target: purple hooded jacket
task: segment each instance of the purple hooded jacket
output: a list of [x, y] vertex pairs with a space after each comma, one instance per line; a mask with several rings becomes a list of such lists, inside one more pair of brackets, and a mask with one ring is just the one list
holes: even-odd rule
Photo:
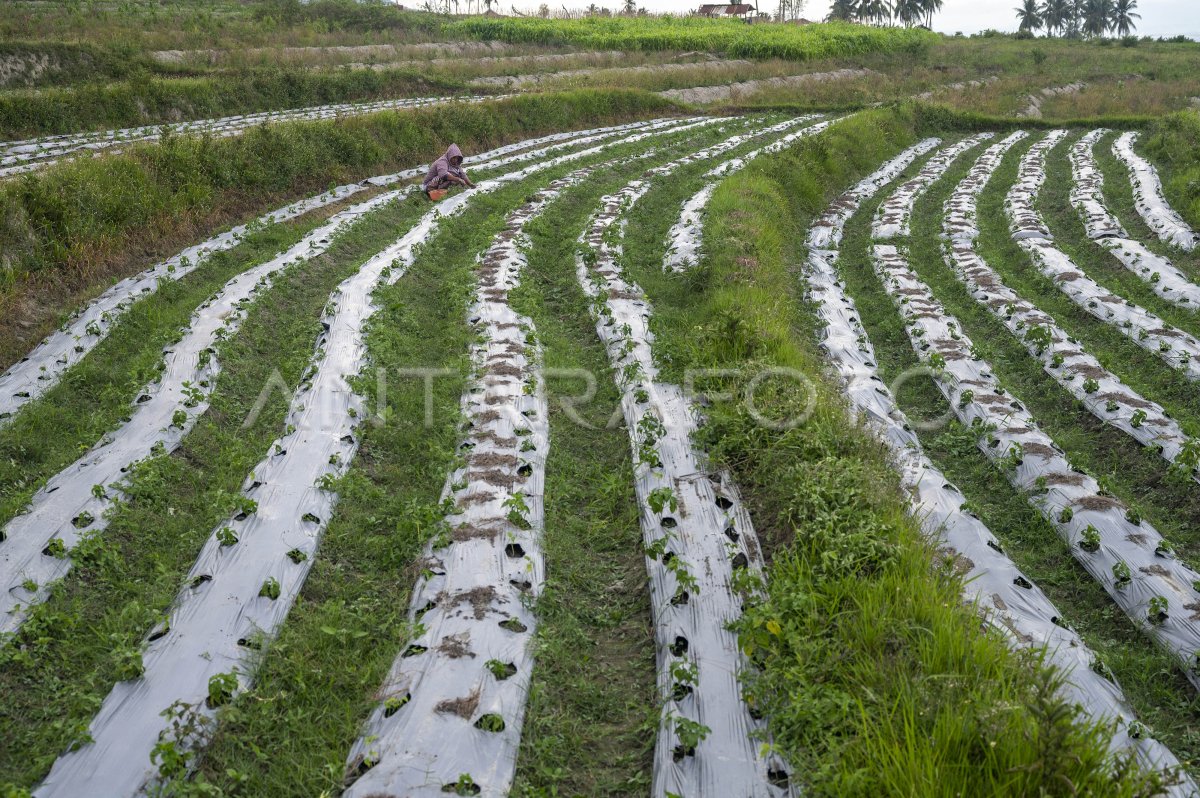
[[452, 143], [447, 149], [445, 154], [431, 164], [422, 184], [424, 190], [442, 187], [451, 183], [444, 178], [448, 173], [460, 178], [466, 178], [466, 172], [461, 168], [462, 156], [460, 149], [457, 145]]

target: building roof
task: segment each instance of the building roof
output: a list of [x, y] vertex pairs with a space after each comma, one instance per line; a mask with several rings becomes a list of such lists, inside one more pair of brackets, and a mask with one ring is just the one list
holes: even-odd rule
[[725, 15], [728, 16], [741, 16], [750, 13], [754, 11], [754, 6], [749, 4], [706, 4], [699, 7], [697, 14], [705, 16]]

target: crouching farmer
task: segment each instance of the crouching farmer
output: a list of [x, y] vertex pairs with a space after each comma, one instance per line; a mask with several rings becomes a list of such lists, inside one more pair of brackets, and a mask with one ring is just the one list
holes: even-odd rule
[[445, 154], [431, 164], [422, 184], [422, 190], [428, 198], [435, 201], [441, 199], [452, 186], [457, 185], [468, 187], [474, 187], [474, 183], [470, 180], [462, 167], [463, 157], [459, 148], [456, 144], [451, 144], [447, 149]]

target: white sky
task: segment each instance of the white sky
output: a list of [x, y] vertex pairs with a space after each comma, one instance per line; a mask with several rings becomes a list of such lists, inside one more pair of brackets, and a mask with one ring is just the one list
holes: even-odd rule
[[[957, 31], [968, 33], [976, 32], [989, 28], [1012, 31], [1017, 27], [1015, 9], [1020, 0], [944, 0], [943, 11], [934, 18], [934, 29], [951, 34]], [[1154, 36], [1171, 36], [1181, 34], [1200, 39], [1200, 0], [1140, 0], [1138, 11], [1142, 17], [1138, 22], [1138, 34]], [[720, 0], [638, 0], [638, 5], [657, 12], [687, 12], [702, 3]], [[553, 7], [564, 5], [573, 8], [585, 7], [590, 2], [616, 9], [621, 5], [621, 0], [545, 0]], [[803, 16], [815, 20], [823, 19], [828, 12], [831, 0], [807, 0]], [[535, 8], [541, 0], [515, 0], [519, 9]], [[774, 10], [779, 0], [759, 0], [759, 6], [762, 11]], [[499, 0], [503, 11], [507, 13], [513, 0]]]

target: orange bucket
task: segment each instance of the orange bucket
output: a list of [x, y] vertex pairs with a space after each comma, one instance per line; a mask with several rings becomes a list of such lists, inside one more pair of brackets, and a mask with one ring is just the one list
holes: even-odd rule
[[448, 190], [444, 189], [432, 189], [427, 193], [431, 201], [439, 201], [447, 195]]

